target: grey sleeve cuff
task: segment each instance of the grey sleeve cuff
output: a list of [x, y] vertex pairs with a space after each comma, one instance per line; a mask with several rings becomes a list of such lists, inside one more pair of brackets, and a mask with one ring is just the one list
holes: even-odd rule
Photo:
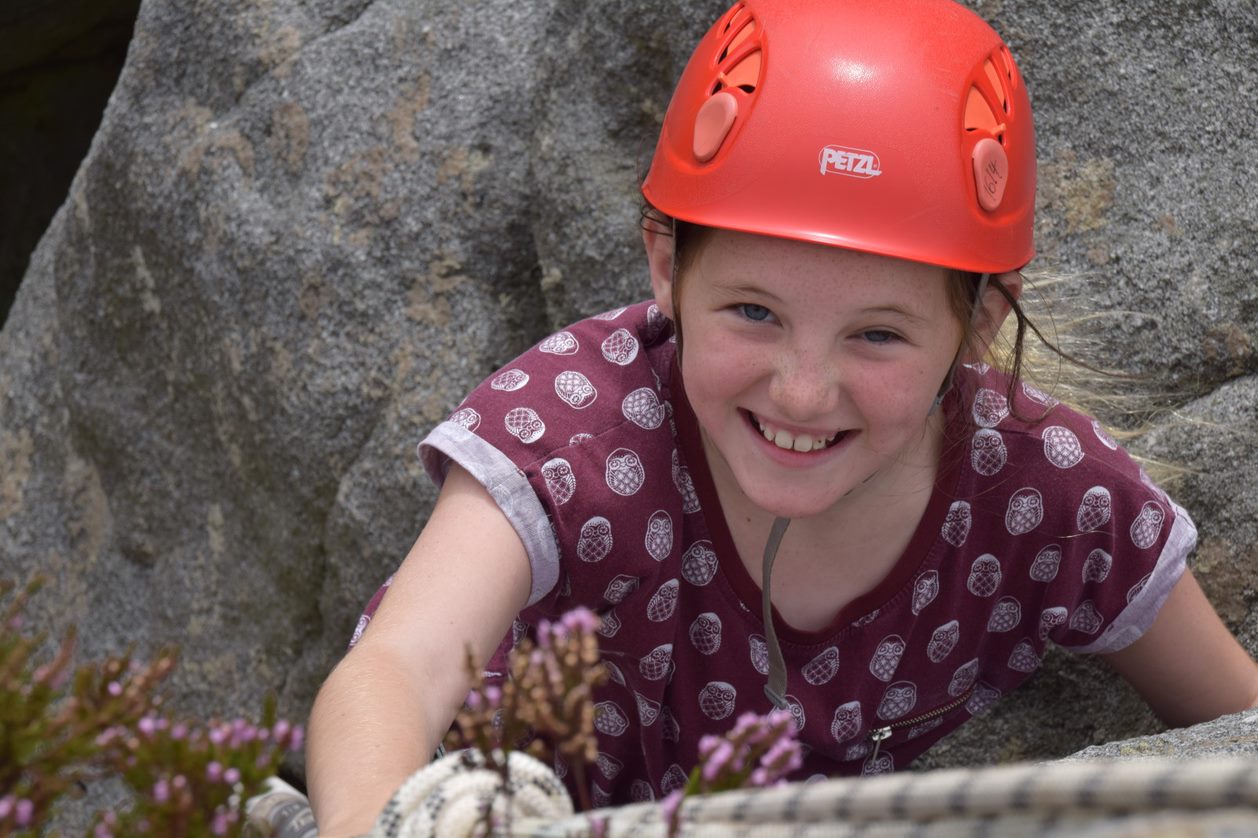
[[481, 438], [457, 423], [446, 421], [437, 426], [418, 444], [417, 453], [430, 479], [439, 487], [443, 484], [451, 462], [455, 462], [471, 474], [489, 493], [521, 539], [529, 559], [532, 576], [528, 605], [533, 605], [554, 588], [559, 576], [559, 553], [554, 533], [547, 515], [525, 474], [504, 454]]
[[1085, 654], [1102, 654], [1120, 651], [1142, 636], [1152, 625], [1171, 591], [1181, 578], [1186, 567], [1186, 558], [1196, 544], [1197, 532], [1194, 522], [1183, 508], [1172, 503], [1175, 514], [1175, 520], [1157, 563], [1137, 594], [1132, 597], [1127, 606], [1095, 641], [1084, 646], [1064, 646], [1071, 652]]

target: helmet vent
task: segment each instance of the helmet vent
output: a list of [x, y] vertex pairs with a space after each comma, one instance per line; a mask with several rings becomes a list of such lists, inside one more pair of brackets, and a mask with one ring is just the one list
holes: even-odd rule
[[963, 125], [966, 132], [979, 132], [1004, 144], [1006, 125], [1010, 110], [1011, 91], [1013, 86], [1012, 64], [1002, 49], [994, 51], [971, 76], [971, 85], [968, 91], [965, 108]]
[[711, 96], [728, 88], [736, 87], [746, 93], [753, 93], [759, 83], [762, 65], [762, 49], [760, 29], [755, 18], [740, 2], [727, 12], [724, 26], [722, 30], [721, 47], [716, 64], [717, 78], [711, 91]]

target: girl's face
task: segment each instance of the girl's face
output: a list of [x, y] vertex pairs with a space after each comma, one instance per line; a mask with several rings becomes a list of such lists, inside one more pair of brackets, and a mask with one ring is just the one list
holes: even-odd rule
[[652, 260], [655, 300], [667, 315], [684, 317], [682, 368], [686, 391], [697, 417], [718, 486], [731, 480], [754, 505], [775, 515], [797, 518], [824, 513], [845, 497], [933, 479], [941, 427], [937, 418], [929, 417], [931, 406], [956, 356], [964, 333], [949, 304], [945, 269], [827, 246], [719, 230], [712, 232], [680, 281], [678, 312], [673, 311], [671, 281]]

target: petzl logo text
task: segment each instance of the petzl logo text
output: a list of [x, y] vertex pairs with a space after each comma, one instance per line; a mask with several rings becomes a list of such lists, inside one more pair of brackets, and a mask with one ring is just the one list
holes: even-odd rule
[[826, 146], [820, 153], [820, 171], [822, 175], [835, 174], [864, 179], [879, 177], [882, 173], [878, 156], [871, 151], [839, 146]]

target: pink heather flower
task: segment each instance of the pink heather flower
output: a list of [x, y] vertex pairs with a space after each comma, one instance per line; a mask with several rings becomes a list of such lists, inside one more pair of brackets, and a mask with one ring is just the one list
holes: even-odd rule
[[182, 775], [176, 775], [171, 783], [173, 787], [178, 790], [182, 790], [187, 787], [188, 783], [187, 779]]
[[0, 819], [4, 819], [12, 812], [15, 802], [15, 797], [10, 794], [0, 798]]
[[103, 823], [98, 823], [95, 827], [93, 833], [93, 838], [114, 838], [113, 833], [108, 826]]
[[157, 803], [166, 803], [169, 799], [169, 785], [166, 779], [162, 778], [157, 781], [153, 787], [152, 796]]
[[110, 681], [107, 686], [107, 690], [110, 695], [116, 697], [120, 696], [122, 694], [123, 690], [122, 686], [116, 681]]
[[290, 732], [291, 726], [288, 720], [280, 719], [273, 726], [272, 731], [276, 741], [281, 741], [285, 739]]
[[146, 716], [141, 718], [137, 724], [138, 730], [147, 736], [151, 736], [156, 732], [157, 728], [155, 719], [150, 716]]
[[212, 744], [217, 745], [222, 745], [227, 739], [231, 731], [224, 726], [218, 726], [211, 730], [209, 734], [209, 739]]
[[206, 766], [206, 778], [211, 782], [219, 782], [223, 776], [223, 765], [217, 761], [210, 761]]
[[477, 691], [473, 690], [468, 693], [465, 702], [467, 708], [474, 711], [480, 708], [481, 702], [481, 696]]
[[749, 777], [748, 786], [758, 788], [767, 786], [770, 782], [770, 776], [768, 771], [762, 765], [753, 770]]
[[25, 622], [24, 617], [19, 614], [14, 616], [7, 622], [7, 628], [11, 631], [15, 632], [20, 630], [23, 626]]
[[493, 685], [488, 685], [484, 690], [485, 697], [491, 707], [497, 707], [501, 700], [502, 693], [501, 688]]
[[21, 799], [17, 801], [14, 811], [16, 823], [20, 827], [25, 827], [30, 825], [32, 821], [34, 812], [34, 803], [28, 799]]
[[734, 754], [734, 747], [727, 741], [721, 740], [703, 764], [702, 775], [703, 779], [708, 782], [713, 782], [721, 771], [730, 761]]
[[213, 834], [217, 836], [227, 835], [229, 823], [225, 813], [219, 812], [214, 815], [211, 824], [211, 829]]
[[717, 746], [723, 741], [721, 737], [712, 734], [708, 734], [701, 737], [698, 747], [698, 754], [700, 759], [706, 759]]
[[223, 777], [225, 782], [230, 785], [234, 785], [240, 781], [241, 777], [240, 771], [234, 767], [229, 767], [224, 773]]
[[684, 790], [677, 789], [667, 795], [660, 805], [662, 815], [666, 824], [673, 824], [677, 816], [684, 797]]
[[299, 725], [293, 727], [292, 732], [291, 741], [289, 747], [292, 751], [299, 751], [304, 743], [304, 728]]
[[171, 737], [176, 740], [182, 740], [186, 738], [187, 734], [187, 728], [185, 724], [179, 723], [174, 726], [171, 730]]

